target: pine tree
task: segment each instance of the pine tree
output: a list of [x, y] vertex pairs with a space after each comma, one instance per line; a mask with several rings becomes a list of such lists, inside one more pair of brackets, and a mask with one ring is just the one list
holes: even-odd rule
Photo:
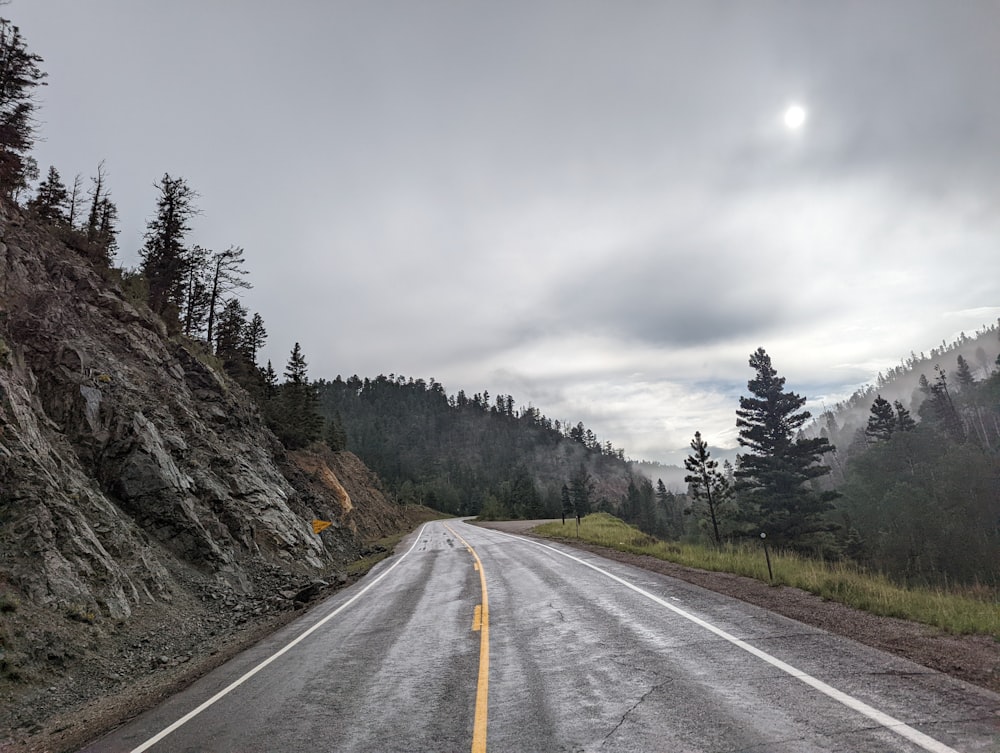
[[718, 462], [711, 459], [707, 444], [702, 438], [700, 432], [696, 432], [690, 444], [694, 453], [684, 460], [685, 469], [690, 473], [684, 478], [689, 487], [689, 492], [694, 501], [702, 501], [706, 502], [716, 544], [721, 544], [717, 512], [718, 507], [728, 495], [728, 481], [718, 470]]
[[255, 365], [258, 353], [266, 342], [267, 334], [262, 317], [258, 312], [254, 314], [247, 326], [245, 335], [246, 351], [247, 359]]
[[278, 380], [277, 375], [270, 360], [268, 360], [266, 366], [260, 370], [264, 388], [264, 395], [265, 399], [271, 399], [277, 394], [278, 388]]
[[867, 437], [876, 441], [884, 441], [889, 439], [897, 427], [897, 420], [894, 414], [892, 405], [878, 394], [871, 407], [870, 414], [865, 432]]
[[118, 220], [118, 207], [110, 200], [110, 195], [106, 194], [99, 204], [99, 221], [95, 241], [95, 249], [98, 254], [98, 258], [107, 266], [111, 265], [118, 250], [117, 237], [119, 231], [117, 226]]
[[196, 336], [203, 328], [208, 315], [209, 303], [209, 293], [205, 280], [205, 269], [211, 251], [196, 245], [188, 251], [183, 276], [184, 298], [182, 312], [184, 334], [190, 337]]
[[227, 301], [219, 317], [219, 323], [216, 334], [215, 353], [227, 367], [243, 355], [247, 322], [247, 312], [238, 299], [233, 298]]
[[307, 374], [307, 364], [300, 345], [297, 341], [294, 346], [284, 373], [286, 381], [282, 384], [278, 394], [278, 411], [274, 418], [274, 431], [289, 449], [300, 449], [319, 438], [323, 427], [323, 420], [318, 411], [319, 401], [315, 386], [309, 382]]
[[918, 407], [918, 412], [924, 420], [929, 419], [941, 431], [953, 440], [960, 443], [965, 441], [966, 437], [965, 428], [949, 391], [945, 371], [937, 364], [935, 369], [937, 376], [932, 384], [923, 373], [919, 379], [919, 388], [928, 398]]
[[33, 98], [34, 88], [43, 85], [46, 74], [39, 69], [42, 58], [28, 51], [19, 28], [6, 19], [0, 17], [0, 192], [9, 197], [13, 197], [26, 188], [33, 172], [37, 172], [37, 166], [29, 155], [34, 141], [34, 127], [33, 114], [36, 107]]
[[572, 478], [570, 482], [570, 490], [574, 508], [575, 515], [580, 518], [588, 514], [591, 510], [591, 496], [594, 490], [594, 484], [590, 475], [583, 464], [581, 464], [578, 471]]
[[785, 379], [778, 376], [764, 348], [759, 348], [748, 360], [757, 375], [747, 383], [753, 397], [741, 397], [737, 417], [740, 445], [749, 449], [748, 453], [738, 455], [738, 465], [735, 474], [742, 512], [776, 543], [805, 547], [813, 535], [836, 528], [822, 518], [832, 507], [831, 500], [837, 497], [836, 492], [819, 492], [809, 487], [808, 483], [829, 473], [830, 468], [820, 463], [821, 456], [835, 449], [825, 437], [795, 437], [812, 414], [801, 409], [806, 399], [784, 389]]
[[893, 404], [896, 414], [896, 430], [905, 432], [913, 430], [916, 426], [916, 422], [912, 417], [909, 410], [908, 411], [898, 399]]
[[302, 352], [300, 344], [296, 342], [293, 347], [284, 374], [287, 383], [297, 387], [308, 383], [307, 370], [308, 372], [308, 365]]
[[[118, 233], [118, 210], [107, 188], [107, 180], [103, 160], [98, 165], [97, 175], [91, 179], [92, 185], [89, 193], [90, 204], [85, 223], [79, 229], [79, 235], [74, 233], [74, 247], [98, 263], [106, 267], [111, 266], [118, 249], [117, 239]], [[80, 177], [75, 176], [72, 193], [68, 193], [65, 203], [68, 209], [65, 221], [67, 227], [76, 231], [76, 219], [80, 209], [81, 197]]]
[[68, 199], [67, 188], [63, 183], [57, 170], [54, 166], [50, 166], [46, 179], [38, 185], [35, 197], [29, 201], [26, 206], [41, 222], [51, 225], [67, 224], [66, 210]]
[[957, 355], [957, 363], [956, 380], [960, 386], [960, 389], [966, 389], [972, 386], [975, 381], [970, 367], [967, 361], [962, 355]]
[[198, 211], [193, 203], [197, 195], [182, 178], [173, 178], [165, 173], [158, 187], [160, 193], [155, 217], [148, 222], [144, 247], [140, 250], [141, 268], [148, 282], [150, 307], [165, 318], [170, 325], [179, 326], [179, 318], [185, 296], [184, 281], [189, 261], [184, 241], [190, 229], [189, 222]]
[[667, 489], [662, 479], [658, 479], [656, 486], [656, 497], [662, 517], [665, 522], [665, 532], [672, 537], [678, 537], [681, 533], [683, 529], [682, 514], [677, 503], [677, 499], [673, 493]]
[[105, 168], [105, 163], [103, 159], [98, 165], [97, 176], [91, 178], [92, 184], [90, 195], [91, 201], [86, 228], [87, 241], [95, 242], [100, 225], [101, 205], [107, 194]]
[[244, 260], [243, 256], [244, 250], [240, 247], [232, 246], [224, 251], [212, 253], [207, 261], [208, 291], [208, 301], [207, 340], [213, 341], [216, 312], [220, 303], [225, 295], [239, 289], [247, 289], [252, 288], [252, 284], [244, 279], [247, 272], [243, 267]]
[[67, 225], [72, 229], [76, 229], [76, 222], [78, 217], [79, 207], [82, 195], [82, 179], [80, 175], [76, 173], [72, 186], [68, 189], [67, 210]]
[[565, 524], [566, 515], [573, 516], [573, 503], [568, 485], [563, 484], [561, 491], [561, 503], [562, 523]]

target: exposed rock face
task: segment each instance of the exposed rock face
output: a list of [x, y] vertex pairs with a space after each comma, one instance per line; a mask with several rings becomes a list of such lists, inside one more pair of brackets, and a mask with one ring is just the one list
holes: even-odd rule
[[[168, 337], [163, 322], [142, 305], [132, 305], [84, 259], [25, 218], [19, 210], [3, 203], [0, 207], [0, 596], [56, 616], [81, 615], [89, 622], [102, 619], [127, 620], [135, 608], [169, 604], [181, 592], [207, 586], [249, 596], [264, 583], [259, 573], [266, 571], [270, 588], [278, 571], [293, 579], [314, 577], [359, 553], [364, 533], [382, 533], [369, 516], [389, 526], [402, 520], [375, 488], [351, 488], [351, 483], [371, 484], [371, 478], [340, 479], [321, 456], [314, 456], [299, 470], [263, 424], [256, 406], [239, 387], [200, 359], [196, 342]], [[310, 520], [335, 510], [338, 527], [318, 537], [311, 532]], [[18, 648], [17, 636], [0, 637], [0, 650]], [[358, 498], [370, 506], [358, 518]], [[352, 455], [339, 462], [361, 465]]]

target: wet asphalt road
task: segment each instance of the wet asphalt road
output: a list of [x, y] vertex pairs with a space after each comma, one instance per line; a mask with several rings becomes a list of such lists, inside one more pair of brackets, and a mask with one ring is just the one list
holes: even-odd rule
[[[784, 753], [983, 752], [1000, 753], [1000, 696], [911, 663], [686, 583], [567, 548], [451, 521], [428, 523], [366, 577], [152, 711], [84, 749], [88, 753], [188, 752], [471, 751], [476, 728], [485, 733], [485, 750], [500, 752], [575, 751], [668, 751], [672, 753]], [[477, 607], [484, 603], [479, 568], [464, 540], [481, 560], [488, 599], [487, 615], [474, 624]], [[488, 642], [488, 663], [483, 661], [484, 631]]]

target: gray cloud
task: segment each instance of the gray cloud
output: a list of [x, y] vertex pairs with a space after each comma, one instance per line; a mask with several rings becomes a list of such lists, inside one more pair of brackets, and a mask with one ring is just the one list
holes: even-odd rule
[[621, 256], [606, 260], [592, 268], [568, 275], [554, 294], [549, 313], [557, 329], [575, 329], [581, 326], [628, 340], [637, 339], [657, 347], [687, 347], [743, 339], [749, 336], [763, 336], [766, 331], [778, 325], [789, 315], [780, 297], [760, 271], [759, 263], [752, 255], [723, 257], [717, 250], [688, 247]]

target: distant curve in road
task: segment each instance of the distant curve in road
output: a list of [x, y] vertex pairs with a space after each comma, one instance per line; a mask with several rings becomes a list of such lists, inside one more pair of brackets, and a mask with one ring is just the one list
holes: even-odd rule
[[1000, 697], [908, 661], [671, 578], [556, 545], [453, 521], [428, 523], [366, 577], [153, 710], [84, 749], [85, 753], [121, 753], [381, 751], [650, 751], [732, 753], [885, 752], [980, 753], [1000, 751]]

